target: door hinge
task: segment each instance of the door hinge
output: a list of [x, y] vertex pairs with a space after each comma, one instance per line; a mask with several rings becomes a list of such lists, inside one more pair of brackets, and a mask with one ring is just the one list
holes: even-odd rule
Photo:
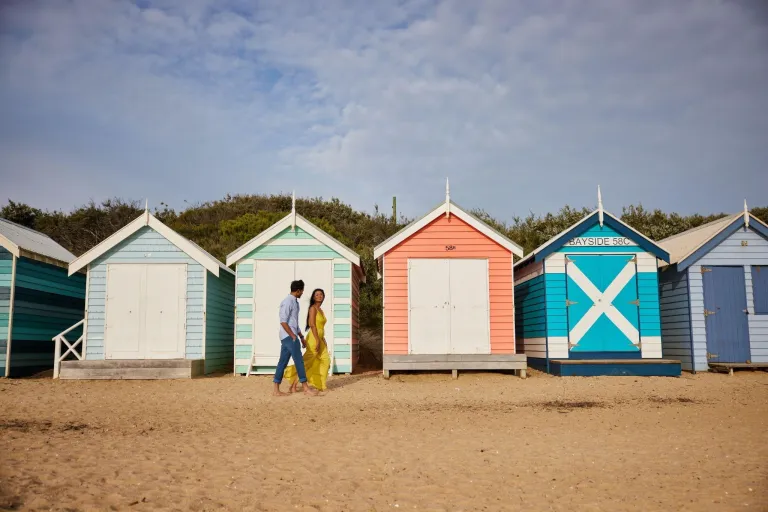
[[638, 306], [640, 305], [640, 301], [641, 300], [637, 299], [629, 302], [632, 304], [636, 306]]
[[700, 272], [702, 274], [706, 272], [711, 272], [712, 270], [713, 269], [702, 266]]
[[710, 311], [705, 309], [704, 312], [704, 314], [705, 318], [711, 315], [713, 315], [717, 313], [714, 311]]
[[571, 301], [567, 299], [566, 300], [566, 307], [569, 307], [573, 305], [578, 304], [578, 302], [576, 301]]
[[714, 354], [707, 352], [706, 356], [708, 360], [712, 359], [717, 358], [720, 356], [716, 354]]

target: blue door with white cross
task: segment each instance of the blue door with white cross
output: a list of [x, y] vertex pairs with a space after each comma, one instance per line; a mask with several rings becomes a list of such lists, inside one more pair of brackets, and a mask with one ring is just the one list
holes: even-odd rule
[[745, 363], [750, 360], [750, 346], [745, 276], [743, 267], [715, 266], [705, 266], [701, 268], [703, 280], [705, 325], [707, 341], [707, 359], [709, 363]]
[[566, 302], [567, 308], [569, 353], [571, 358], [640, 358], [640, 331], [636, 257], [632, 255], [571, 255], [566, 256]]

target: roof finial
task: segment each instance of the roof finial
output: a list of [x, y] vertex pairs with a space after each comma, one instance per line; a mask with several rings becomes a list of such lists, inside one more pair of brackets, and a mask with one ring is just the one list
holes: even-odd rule
[[145, 225], [149, 225], [149, 217], [148, 202], [148, 198], [145, 198], [145, 213], [144, 211], [145, 217]]
[[601, 192], [600, 185], [598, 185], [598, 211], [599, 221], [600, 227], [603, 227], [604, 214], [603, 207]]
[[296, 227], [296, 206], [295, 189], [292, 193], [292, 207], [291, 211], [292, 217], [292, 228], [295, 233]]
[[744, 200], [744, 210], [743, 214], [744, 218], [744, 223], [746, 228], [749, 228], [749, 212], [746, 197]]
[[449, 180], [450, 179], [446, 178], [446, 217], [450, 217], [450, 189]]

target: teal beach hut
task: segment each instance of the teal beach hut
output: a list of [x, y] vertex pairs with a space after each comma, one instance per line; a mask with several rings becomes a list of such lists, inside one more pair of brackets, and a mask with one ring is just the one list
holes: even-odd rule
[[680, 360], [662, 360], [662, 352], [657, 260], [669, 261], [669, 254], [657, 244], [603, 209], [598, 188], [598, 209], [530, 253], [514, 266], [516, 330], [518, 350], [526, 354], [530, 366], [558, 375], [680, 375]]
[[[188, 378], [208, 373], [231, 371], [233, 350], [234, 298], [235, 274], [196, 244], [167, 227], [147, 210], [133, 221], [69, 264], [70, 275], [86, 269], [87, 275], [85, 318], [81, 317], [85, 333], [82, 339], [64, 331], [61, 336], [74, 347], [75, 360], [61, 361], [60, 378], [91, 379]], [[63, 357], [67, 354], [68, 344], [57, 340]]]
[[28, 375], [52, 368], [54, 359], [54, 344], [51, 338], [81, 318], [83, 313], [85, 293], [85, 276], [80, 273], [67, 277], [67, 266], [76, 257], [46, 235], [0, 218], [0, 376], [11, 377]]
[[302, 328], [312, 290], [318, 288], [325, 290], [326, 299], [323, 307], [327, 320], [325, 335], [331, 354], [332, 365], [329, 371], [335, 373], [351, 373], [359, 359], [358, 329], [359, 325], [359, 288], [365, 278], [359, 255], [295, 212], [295, 198], [291, 213], [227, 256], [227, 266], [235, 265], [237, 278], [235, 360], [235, 374], [273, 374], [277, 365], [280, 351], [278, 336], [279, 319], [278, 314], [280, 302], [289, 294], [291, 281], [300, 279], [305, 282], [306, 291], [300, 302], [302, 317], [300, 321]]

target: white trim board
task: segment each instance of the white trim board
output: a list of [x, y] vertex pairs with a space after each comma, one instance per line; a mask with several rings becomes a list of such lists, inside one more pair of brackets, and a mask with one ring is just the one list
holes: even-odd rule
[[[525, 264], [538, 253], [558, 240], [565, 234], [580, 225], [586, 222], [599, 214], [599, 210], [594, 211], [551, 238], [546, 242], [535, 249], [514, 265], [514, 267], [519, 267]], [[652, 244], [660, 247], [660, 243], [655, 242], [607, 211], [603, 211], [603, 215], [609, 217], [613, 220], [621, 224], [625, 227], [630, 230], [638, 236]]]
[[150, 213], [146, 211], [140, 216], [76, 259], [69, 266], [69, 276], [91, 263], [144, 227], [148, 226], [157, 232], [217, 277], [219, 277], [221, 268], [233, 275], [236, 274], [215, 258], [193, 242], [180, 235], [165, 225]]
[[[271, 240], [285, 229], [294, 225], [294, 214], [288, 214], [288, 215], [257, 236], [228, 255], [226, 259], [227, 266], [231, 266], [239, 262], [258, 247], [272, 243]], [[295, 215], [295, 225], [309, 234], [321, 243], [334, 250], [341, 255], [348, 261], [359, 267], [362, 267], [360, 256], [320, 229], [300, 215]], [[290, 245], [288, 244], [279, 244], [275, 243], [274, 245]], [[298, 245], [309, 245], [307, 242]]]
[[420, 219], [405, 227], [399, 232], [375, 248], [374, 253], [374, 259], [378, 260], [382, 256], [404, 241], [412, 236], [427, 226], [442, 215], [454, 215], [484, 235], [519, 257], [523, 257], [523, 249], [518, 245], [496, 231], [489, 226], [472, 215], [466, 212], [453, 202], [445, 202]]

